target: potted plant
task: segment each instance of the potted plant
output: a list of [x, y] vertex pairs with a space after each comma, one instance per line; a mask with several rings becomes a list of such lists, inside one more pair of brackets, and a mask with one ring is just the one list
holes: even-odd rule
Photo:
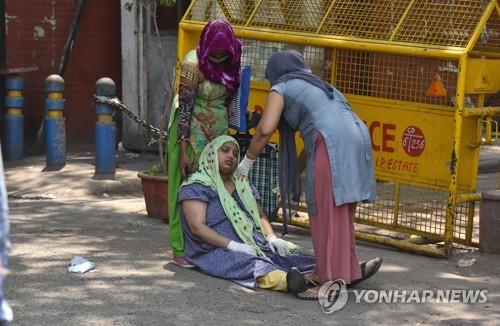
[[[159, 134], [158, 132], [157, 138], [154, 138], [149, 142], [148, 147], [155, 143], [158, 143], [158, 149], [159, 163], [154, 164], [146, 171], [142, 171], [138, 172], [138, 176], [141, 180], [148, 216], [168, 220], [168, 188], [167, 165], [166, 154], [164, 150], [166, 142], [166, 134], [164, 131], [169, 107], [166, 107], [163, 114], [160, 119]], [[172, 77], [168, 96], [167, 97], [166, 106], [168, 106], [172, 103], [175, 86], [175, 70]]]
[[[159, 154], [160, 158], [160, 163], [154, 164], [146, 171], [142, 171], [138, 172], [138, 176], [141, 180], [145, 201], [147, 213], [149, 217], [159, 218], [164, 220], [168, 220], [168, 209], [167, 205], [168, 187], [168, 179], [166, 171], [166, 160], [162, 149]], [[160, 135], [159, 138], [159, 148], [161, 149], [164, 143], [162, 140]]]

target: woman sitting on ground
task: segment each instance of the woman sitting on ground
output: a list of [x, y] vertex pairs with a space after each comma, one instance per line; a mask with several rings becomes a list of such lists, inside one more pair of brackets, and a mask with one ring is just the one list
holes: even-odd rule
[[219, 136], [206, 146], [200, 157], [198, 170], [183, 183], [178, 198], [181, 205], [181, 214], [185, 240], [185, 254], [187, 259], [207, 274], [236, 282], [243, 286], [251, 288], [257, 287], [297, 293], [305, 290], [307, 286], [303, 273], [312, 272], [315, 266], [315, 258], [311, 255], [301, 253], [297, 246], [276, 236], [256, 200], [256, 194], [247, 181], [234, 179], [234, 173], [239, 161], [239, 149], [236, 140], [229, 136]]

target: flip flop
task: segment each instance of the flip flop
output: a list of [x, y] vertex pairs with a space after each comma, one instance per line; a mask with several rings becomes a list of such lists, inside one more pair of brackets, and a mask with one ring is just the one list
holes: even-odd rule
[[178, 266], [189, 269], [196, 268], [196, 266], [192, 264], [184, 257], [174, 257], [172, 260], [173, 263]]
[[373, 276], [376, 272], [377, 273], [381, 266], [383, 262], [383, 258], [377, 257], [371, 260], [379, 259], [378, 260], [378, 262], [376, 262], [372, 269], [368, 272], [366, 270], [367, 261], [360, 264], [361, 271], [363, 276], [359, 279], [349, 282], [351, 283], [346, 286], [348, 287], [352, 287], [357, 285]]

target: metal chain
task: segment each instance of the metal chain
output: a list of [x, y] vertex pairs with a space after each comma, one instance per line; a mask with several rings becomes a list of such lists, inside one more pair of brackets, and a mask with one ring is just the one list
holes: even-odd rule
[[144, 120], [139, 118], [132, 112], [121, 102], [119, 98], [115, 97], [111, 98], [97, 95], [94, 95], [96, 103], [101, 103], [109, 105], [122, 111], [131, 119], [148, 130], [156, 135], [160, 135], [165, 138], [167, 138], [167, 132], [161, 130], [149, 124]]

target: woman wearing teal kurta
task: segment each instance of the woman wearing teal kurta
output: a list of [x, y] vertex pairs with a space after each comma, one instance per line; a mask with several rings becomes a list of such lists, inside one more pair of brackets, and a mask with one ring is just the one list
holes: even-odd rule
[[171, 114], [168, 135], [168, 205], [169, 227], [169, 242], [173, 251], [174, 263], [184, 267], [193, 267], [184, 257], [184, 240], [177, 198], [181, 182], [192, 172], [196, 170], [199, 157], [204, 147], [212, 140], [220, 135], [227, 134], [228, 128], [228, 112], [227, 108], [238, 88], [242, 46], [240, 41], [235, 38], [231, 25], [226, 20], [214, 20], [206, 25], [202, 32], [197, 49], [187, 53], [182, 62], [179, 90], [179, 94], [174, 101], [174, 110]]

